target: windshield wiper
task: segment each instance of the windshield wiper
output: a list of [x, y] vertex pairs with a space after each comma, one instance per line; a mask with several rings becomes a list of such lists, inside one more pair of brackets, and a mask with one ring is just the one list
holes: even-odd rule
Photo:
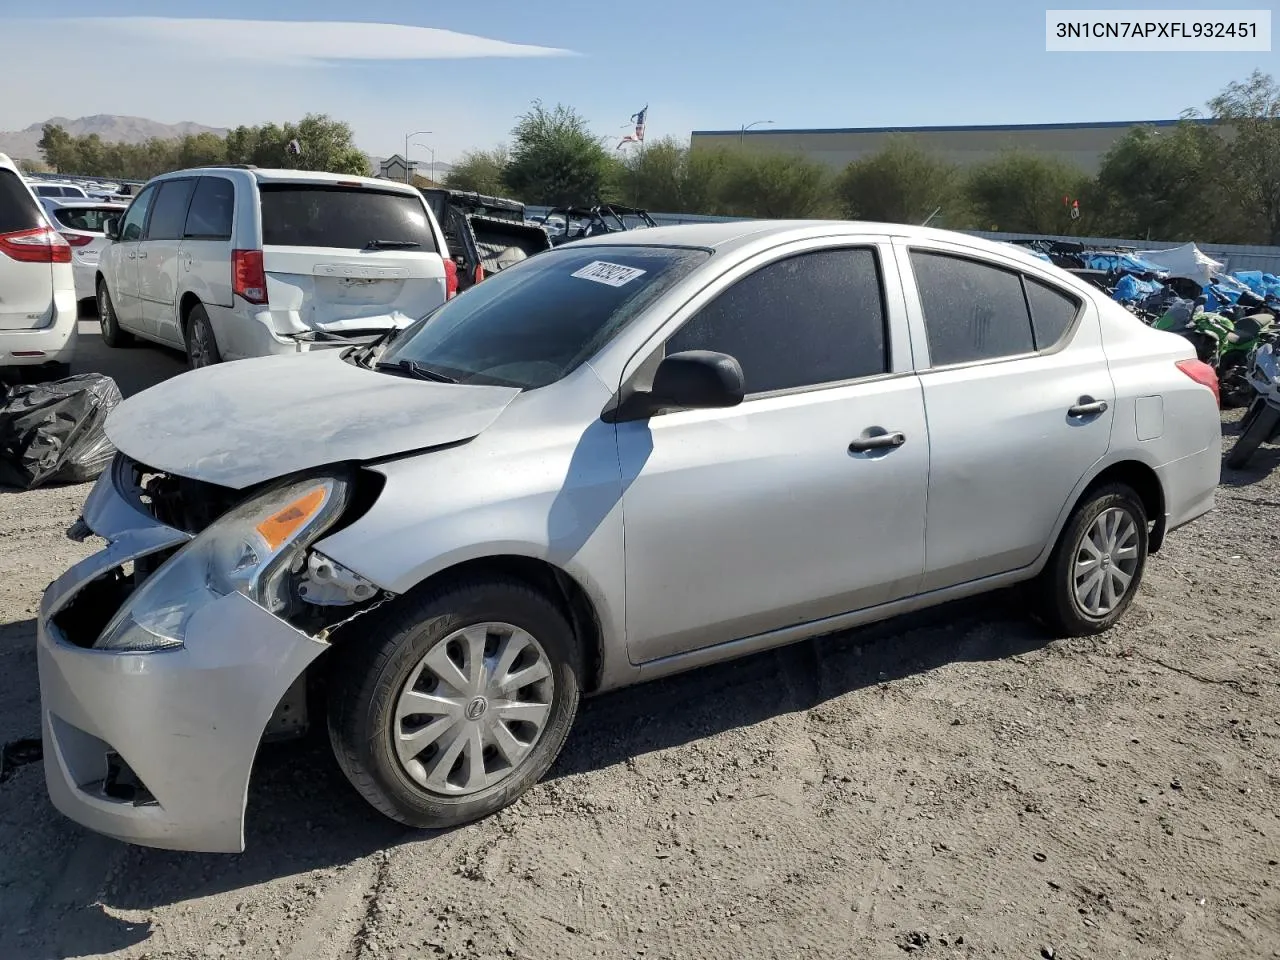
[[443, 383], [458, 383], [456, 379], [427, 368], [415, 360], [404, 358], [397, 361], [379, 362], [373, 367], [378, 370], [395, 372], [425, 380]]
[[365, 244], [364, 249], [368, 250], [383, 249], [408, 249], [420, 247], [420, 243], [416, 241], [402, 240], [371, 239]]

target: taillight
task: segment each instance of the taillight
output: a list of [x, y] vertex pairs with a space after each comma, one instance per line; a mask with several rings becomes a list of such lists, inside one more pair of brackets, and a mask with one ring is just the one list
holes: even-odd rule
[[477, 265], [475, 269], [473, 283], [477, 284], [485, 279], [485, 273], [482, 265]]
[[263, 305], [268, 302], [266, 279], [263, 261], [263, 254], [261, 250], [232, 250], [233, 294], [252, 304]]
[[1214, 396], [1216, 403], [1221, 407], [1221, 401], [1218, 377], [1213, 367], [1197, 359], [1188, 359], [1176, 362], [1176, 367], [1194, 381], [1210, 389]]
[[0, 252], [15, 261], [33, 263], [71, 263], [71, 247], [63, 236], [49, 227], [40, 227], [0, 235]]
[[93, 241], [94, 237], [88, 234], [74, 233], [65, 233], [61, 234], [71, 247], [76, 248], [87, 246]]
[[444, 258], [443, 262], [445, 277], [446, 295], [446, 299], [454, 297], [458, 291], [458, 280], [456, 263], [452, 259]]

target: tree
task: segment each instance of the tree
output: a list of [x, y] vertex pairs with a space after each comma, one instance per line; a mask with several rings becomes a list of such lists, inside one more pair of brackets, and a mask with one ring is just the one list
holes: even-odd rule
[[689, 150], [673, 138], [668, 137], [649, 144], [641, 144], [623, 160], [619, 186], [623, 199], [630, 204], [664, 212], [687, 212], [685, 184], [688, 174]]
[[595, 203], [605, 193], [613, 178], [615, 161], [606, 154], [601, 139], [590, 133], [584, 119], [571, 108], [559, 104], [553, 109], [547, 109], [540, 100], [535, 100], [531, 109], [520, 117], [514, 129], [510, 159], [504, 170], [504, 181], [511, 191], [528, 203], [558, 205]]
[[450, 169], [445, 179], [445, 186], [454, 190], [472, 191], [490, 195], [499, 195], [505, 191], [504, 174], [509, 158], [508, 147], [500, 145], [491, 150], [475, 150], [465, 153]]
[[1224, 144], [1217, 131], [1200, 124], [1182, 123], [1167, 132], [1148, 127], [1134, 128], [1106, 152], [1097, 177], [1097, 202], [1102, 206], [1101, 221], [1107, 234], [1126, 237], [1221, 242], [1229, 238], [1231, 227], [1224, 222], [1220, 171], [1224, 158]]
[[838, 178], [835, 191], [843, 213], [847, 218], [884, 222], [921, 224], [938, 210], [937, 223], [960, 224], [965, 218], [963, 210], [965, 203], [959, 172], [954, 166], [923, 150], [907, 137], [895, 136], [878, 152], [851, 163]]
[[1213, 116], [1229, 125], [1232, 134], [1226, 146], [1223, 172], [1230, 193], [1249, 227], [1256, 231], [1256, 238], [1265, 244], [1280, 245], [1280, 87], [1270, 75], [1255, 70], [1245, 82], [1233, 81], [1209, 103]]
[[1063, 198], [1077, 199], [1089, 190], [1090, 179], [1083, 171], [1058, 158], [1015, 151], [1008, 151], [974, 168], [968, 175], [967, 191], [979, 228], [1009, 232], [1052, 234], [1078, 234], [1087, 222], [1083, 219], [1072, 221]]
[[[371, 168], [368, 157], [355, 147], [350, 125], [321, 114], [307, 114], [300, 122], [281, 125], [273, 123], [253, 127], [241, 126], [229, 131], [226, 140], [226, 162], [252, 164], [259, 167], [312, 170], [367, 176]], [[289, 151], [290, 142], [297, 140], [299, 149], [296, 154]]]
[[42, 136], [38, 144], [46, 163], [59, 173], [76, 172], [79, 159], [76, 138], [72, 137], [65, 129], [58, 125], [46, 124], [42, 130]]
[[803, 156], [769, 152], [756, 155], [740, 156], [730, 167], [724, 182], [723, 202], [731, 215], [767, 218], [805, 218], [821, 216], [831, 212], [832, 205], [829, 174], [825, 167]]
[[22, 172], [27, 174], [38, 173], [48, 173], [52, 171], [48, 164], [40, 160], [25, 158], [16, 158], [15, 163]]

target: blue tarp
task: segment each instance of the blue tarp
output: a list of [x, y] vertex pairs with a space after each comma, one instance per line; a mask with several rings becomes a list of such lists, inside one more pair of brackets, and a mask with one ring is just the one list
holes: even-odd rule
[[1117, 271], [1137, 273], [1149, 273], [1161, 276], [1168, 276], [1168, 270], [1133, 254], [1124, 254], [1091, 252], [1083, 254], [1084, 265], [1089, 269], [1109, 271]]
[[1115, 300], [1122, 303], [1128, 303], [1135, 302], [1153, 294], [1160, 292], [1164, 287], [1160, 282], [1140, 280], [1126, 273], [1118, 282], [1112, 295]]
[[1269, 297], [1280, 298], [1280, 279], [1271, 274], [1258, 271], [1236, 271], [1233, 276], [1257, 295], [1265, 298]]

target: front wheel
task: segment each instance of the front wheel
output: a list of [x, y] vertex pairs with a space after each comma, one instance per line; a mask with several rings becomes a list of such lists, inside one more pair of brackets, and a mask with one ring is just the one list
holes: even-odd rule
[[1250, 420], [1244, 432], [1240, 435], [1227, 458], [1227, 466], [1233, 469], [1242, 469], [1249, 463], [1259, 446], [1273, 435], [1280, 424], [1280, 409], [1266, 404], [1256, 412], [1250, 410]]
[[1072, 513], [1038, 582], [1039, 611], [1047, 626], [1061, 636], [1082, 636], [1102, 633], [1114, 625], [1125, 613], [1140, 585], [1148, 553], [1148, 520], [1142, 502], [1132, 489], [1122, 484], [1109, 484], [1094, 491]]
[[97, 303], [101, 336], [105, 345], [112, 348], [127, 346], [133, 339], [132, 335], [120, 327], [110, 294], [105, 280], [100, 280], [97, 289]]
[[522, 582], [498, 578], [457, 582], [406, 596], [360, 620], [359, 632], [338, 644], [329, 697], [329, 733], [337, 761], [349, 780], [372, 806], [394, 820], [420, 828], [448, 828], [482, 818], [514, 802], [545, 774], [558, 755], [576, 715], [582, 659], [571, 626], [555, 603]]

